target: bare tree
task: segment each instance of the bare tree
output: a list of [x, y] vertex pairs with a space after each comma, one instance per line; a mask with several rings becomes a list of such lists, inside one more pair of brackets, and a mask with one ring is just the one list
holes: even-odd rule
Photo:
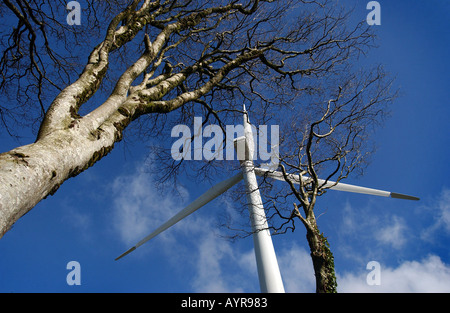
[[[4, 21], [0, 34], [1, 55], [0, 64], [0, 89], [6, 101], [0, 105], [0, 128], [6, 131], [11, 135], [16, 135], [16, 126], [26, 127], [39, 125], [48, 107], [49, 100], [62, 90], [63, 86], [70, 84], [74, 77], [76, 72], [84, 62], [86, 55], [90, 51], [83, 51], [74, 48], [88, 43], [90, 37], [98, 37], [101, 32], [98, 11], [104, 12], [104, 17], [111, 17], [114, 6], [124, 6], [113, 0], [103, 1], [87, 1], [86, 7], [82, 9], [88, 24], [75, 27], [68, 25], [66, 21], [66, 1], [60, 0], [51, 1], [39, 0], [28, 1], [22, 0], [5, 0], [0, 5], [0, 12]], [[15, 105], [8, 105], [11, 101]]]
[[[292, 120], [289, 124], [287, 135], [284, 139], [283, 147], [287, 148], [280, 158], [280, 168], [289, 187], [284, 189], [267, 193], [267, 207], [271, 213], [271, 228], [277, 233], [284, 233], [289, 230], [295, 231], [295, 221], [299, 220], [305, 226], [316, 278], [316, 292], [336, 292], [337, 283], [335, 275], [334, 258], [326, 237], [320, 232], [314, 211], [319, 197], [335, 184], [329, 185], [329, 181], [339, 182], [352, 174], [362, 174], [370, 156], [375, 151], [370, 141], [373, 130], [388, 114], [388, 105], [396, 96], [396, 92], [391, 90], [391, 83], [387, 80], [383, 71], [379, 68], [367, 74], [341, 75], [340, 84], [321, 97], [304, 111], [306, 118]], [[293, 206], [286, 201], [294, 198]]]
[[[349, 12], [339, 8], [333, 1], [213, 0], [200, 1], [180, 0], [88, 1], [86, 26], [77, 30], [65, 24], [64, 2], [51, 3], [45, 0], [6, 0], [0, 6], [2, 14], [15, 18], [15, 22], [2, 30], [1, 89], [9, 98], [0, 108], [3, 129], [12, 130], [11, 121], [39, 125], [36, 141], [0, 154], [0, 236], [4, 235], [16, 221], [43, 199], [55, 193], [64, 181], [83, 172], [110, 152], [130, 125], [138, 125], [152, 136], [160, 136], [168, 127], [167, 121], [187, 121], [195, 115], [200, 115], [221, 125], [238, 117], [244, 101], [260, 120], [275, 119], [284, 111], [293, 118], [291, 130], [301, 137], [292, 136], [286, 140], [291, 148], [282, 153], [282, 168], [310, 176], [309, 182], [291, 190], [304, 210], [304, 216], [296, 205], [287, 218], [276, 208], [280, 216], [292, 223], [297, 216], [307, 228], [316, 274], [320, 283], [319, 291], [333, 291], [335, 284], [331, 278], [332, 258], [323, 236], [319, 234], [313, 211], [316, 199], [325, 190], [318, 182], [318, 171], [331, 169], [326, 179], [338, 175], [338, 182], [361, 165], [364, 159], [363, 139], [368, 126], [380, 120], [383, 111], [381, 107], [389, 98], [382, 70], [368, 75], [356, 71], [350, 63], [372, 46], [374, 36], [363, 22], [349, 26]], [[88, 35], [93, 38], [101, 37], [89, 52], [79, 38]], [[176, 169], [179, 165], [170, 161], [169, 168]], [[55, 38], [59, 38], [62, 47], [55, 45]], [[81, 68], [81, 74], [75, 78], [76, 71]], [[82, 57], [88, 58], [81, 66]]]

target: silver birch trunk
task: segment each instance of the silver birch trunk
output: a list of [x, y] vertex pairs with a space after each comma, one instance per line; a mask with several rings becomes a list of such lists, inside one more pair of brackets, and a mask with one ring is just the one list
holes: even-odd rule
[[[168, 113], [208, 93], [215, 86], [232, 70], [252, 59], [258, 58], [267, 48], [259, 49], [245, 49], [237, 56], [228, 60], [222, 67], [216, 70], [209, 80], [194, 90], [184, 92], [171, 100], [161, 100], [166, 94], [184, 82], [188, 76], [215, 61], [214, 57], [204, 60], [200, 60], [176, 73], [163, 73], [153, 78], [164, 57], [164, 53], [180, 44], [186, 37], [171, 45], [166, 46], [171, 35], [196, 26], [210, 15], [219, 16], [230, 11], [251, 14], [257, 6], [246, 12], [240, 4], [231, 3], [220, 7], [201, 9], [161, 26], [160, 22], [155, 22], [160, 31], [152, 42], [146, 33], [144, 38], [145, 50], [138, 60], [122, 73], [111, 94], [104, 103], [85, 116], [79, 116], [78, 109], [96, 93], [109, 66], [109, 54], [133, 39], [146, 24], [151, 24], [158, 14], [166, 14], [166, 8], [157, 2], [145, 1], [136, 12], [139, 1], [135, 0], [128, 8], [120, 13], [113, 19], [108, 27], [104, 41], [94, 48], [84, 69], [78, 80], [64, 89], [51, 104], [41, 125], [36, 142], [0, 154], [0, 239], [17, 220], [31, 209], [40, 201], [50, 195], [54, 194], [63, 182], [87, 169], [113, 149], [115, 142], [121, 140], [123, 130], [135, 119], [144, 114], [156, 112]], [[144, 74], [142, 81], [135, 83], [136, 79], [151, 66], [154, 70]], [[124, 21], [128, 22], [120, 25]]]

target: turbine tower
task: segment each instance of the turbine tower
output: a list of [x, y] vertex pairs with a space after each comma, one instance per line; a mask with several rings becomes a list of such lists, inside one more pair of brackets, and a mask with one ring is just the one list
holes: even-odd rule
[[[268, 226], [266, 217], [257, 182], [256, 175], [268, 177], [277, 180], [286, 181], [282, 172], [261, 168], [255, 168], [253, 163], [254, 149], [253, 133], [245, 106], [244, 107], [243, 123], [244, 127], [244, 136], [237, 138], [234, 142], [237, 149], [238, 158], [241, 162], [241, 166], [242, 172], [215, 185], [166, 222], [140, 241], [134, 246], [115, 259], [117, 261], [167, 229], [202, 207], [223, 193], [242, 180], [244, 180], [249, 211], [252, 228], [253, 240], [261, 293], [283, 293], [285, 292], [274, 248]], [[386, 191], [330, 181], [319, 180], [319, 184], [323, 184], [324, 187], [335, 190], [401, 199], [410, 200], [419, 200], [419, 198], [407, 195]], [[299, 184], [301, 180], [307, 180], [307, 177], [290, 174], [286, 175], [292, 183]]]
[[241, 165], [243, 177], [246, 188], [246, 193], [251, 223], [256, 261], [261, 292], [266, 293], [283, 293], [285, 292], [277, 260], [268, 225], [257, 181], [253, 163], [254, 149], [254, 143], [252, 129], [249, 122], [248, 115], [244, 105], [244, 114], [243, 118], [244, 132], [244, 137], [236, 138], [235, 143], [238, 152], [245, 151], [243, 160], [241, 161]]

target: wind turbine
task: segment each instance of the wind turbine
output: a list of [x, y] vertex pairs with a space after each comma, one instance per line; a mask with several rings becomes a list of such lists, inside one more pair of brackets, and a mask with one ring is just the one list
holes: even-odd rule
[[[268, 226], [256, 178], [256, 175], [268, 177], [278, 180], [285, 181], [284, 176], [282, 172], [261, 168], [255, 168], [253, 162], [254, 146], [252, 130], [249, 122], [248, 115], [244, 105], [244, 117], [243, 121], [244, 129], [244, 136], [234, 140], [237, 147], [238, 157], [241, 161], [242, 172], [215, 185], [166, 222], [140, 241], [134, 246], [115, 259], [116, 261], [125, 256], [197, 210], [228, 190], [243, 179], [246, 187], [246, 193], [251, 222], [254, 245], [260, 288], [262, 293], [283, 293], [285, 292], [274, 248]], [[419, 198], [407, 195], [386, 191], [330, 181], [319, 180], [319, 184], [330, 189], [349, 192], [409, 200], [419, 200]], [[307, 177], [301, 177], [297, 175], [287, 174], [288, 179], [295, 184], [299, 184], [301, 180], [307, 180]], [[241, 151], [245, 151], [245, 155], [238, 156]]]

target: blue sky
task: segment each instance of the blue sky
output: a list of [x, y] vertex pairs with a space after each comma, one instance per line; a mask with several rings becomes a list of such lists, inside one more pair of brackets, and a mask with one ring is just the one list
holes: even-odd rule
[[[368, 61], [384, 64], [386, 70], [396, 77], [396, 86], [401, 87], [401, 94], [392, 107], [392, 115], [376, 133], [377, 151], [363, 177], [345, 182], [418, 196], [422, 200], [417, 202], [389, 199], [331, 191], [320, 199], [317, 207], [319, 227], [327, 236], [334, 254], [339, 292], [450, 292], [450, 190], [449, 175], [450, 137], [448, 92], [450, 85], [450, 2], [445, 0], [423, 1], [397, 1], [380, 1], [382, 14], [381, 25], [376, 27], [380, 47], [369, 54]], [[113, 152], [86, 172], [64, 183], [55, 195], [43, 201], [19, 221], [0, 241], [0, 292], [259, 292], [251, 237], [231, 242], [221, 237], [225, 230], [217, 226], [221, 212], [234, 214], [237, 204], [226, 197], [217, 199], [171, 229], [118, 262], [114, 259], [207, 189], [209, 184], [194, 184], [185, 177], [180, 177], [180, 195], [176, 196], [155, 189], [153, 169], [144, 163], [150, 152], [151, 142], [120, 144]], [[315, 292], [314, 276], [304, 230], [297, 226], [297, 232], [273, 238], [287, 292]], [[381, 264], [381, 286], [370, 286], [366, 283], [367, 265], [372, 260]], [[65, 280], [70, 271], [65, 267], [69, 261], [77, 261], [81, 266], [81, 286], [69, 286]], [[362, 19], [367, 15], [366, 1], [356, 1], [355, 18]], [[0, 140], [2, 153], [18, 144], [2, 134]]]

